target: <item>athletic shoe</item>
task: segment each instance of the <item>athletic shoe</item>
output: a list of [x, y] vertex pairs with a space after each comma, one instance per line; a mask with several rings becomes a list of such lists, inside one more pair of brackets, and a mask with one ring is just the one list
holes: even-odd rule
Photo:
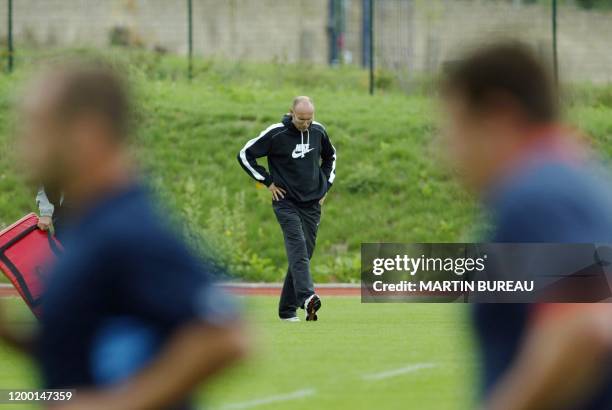
[[300, 321], [299, 317], [295, 316], [296, 317], [284, 318], [280, 318], [281, 321], [292, 322], [298, 322]]
[[317, 321], [318, 318], [316, 313], [321, 307], [321, 300], [319, 296], [314, 294], [307, 298], [304, 304], [304, 309], [306, 312], [306, 321]]

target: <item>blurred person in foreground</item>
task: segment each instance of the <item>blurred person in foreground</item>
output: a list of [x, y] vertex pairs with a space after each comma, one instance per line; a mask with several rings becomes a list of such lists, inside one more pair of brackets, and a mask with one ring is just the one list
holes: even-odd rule
[[118, 74], [102, 65], [80, 62], [47, 70], [29, 85], [19, 108], [19, 141], [23, 159], [32, 180], [61, 189], [72, 200], [66, 236], [66, 252], [49, 275], [43, 303], [43, 314], [35, 338], [16, 333], [0, 321], [0, 335], [14, 346], [33, 353], [40, 367], [45, 389], [77, 388], [76, 399], [53, 407], [59, 409], [191, 409], [188, 397], [195, 387], [244, 355], [246, 347], [244, 332], [233, 303], [213, 285], [205, 264], [194, 257], [154, 206], [152, 197], [139, 181], [128, 148], [128, 138], [131, 133], [131, 105], [125, 84]]
[[[491, 217], [490, 242], [612, 243], [612, 205], [609, 182], [600, 177], [599, 167], [581, 140], [560, 123], [555, 86], [547, 69], [526, 46], [512, 42], [493, 45], [475, 51], [449, 68], [443, 87], [443, 104], [448, 122], [446, 136], [453, 164], [466, 186], [478, 195]], [[482, 404], [485, 409], [612, 409], [612, 306], [601, 304], [474, 304], [473, 319], [483, 359]]]

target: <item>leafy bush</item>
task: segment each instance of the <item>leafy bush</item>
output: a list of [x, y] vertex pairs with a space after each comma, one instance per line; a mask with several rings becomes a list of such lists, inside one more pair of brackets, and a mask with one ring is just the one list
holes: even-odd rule
[[203, 203], [197, 200], [197, 191], [193, 179], [189, 178], [185, 186], [185, 200], [183, 208], [185, 220], [193, 222], [186, 226], [186, 236], [192, 244], [196, 248], [219, 264], [223, 271], [242, 279], [262, 281], [273, 281], [278, 279], [278, 273], [273, 264], [271, 259], [259, 256], [249, 245], [246, 227], [247, 214], [245, 210], [244, 192], [240, 191], [230, 200], [225, 188], [221, 189], [216, 204], [208, 209], [208, 214], [203, 208]]

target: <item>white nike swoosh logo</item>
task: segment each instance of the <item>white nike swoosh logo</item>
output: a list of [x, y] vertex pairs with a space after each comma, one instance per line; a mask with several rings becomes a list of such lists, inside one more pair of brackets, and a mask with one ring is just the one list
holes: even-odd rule
[[292, 158], [296, 159], [297, 158], [301, 157], [309, 152], [314, 150], [314, 148], [311, 148], [305, 151], [298, 151], [296, 147], [292, 153]]

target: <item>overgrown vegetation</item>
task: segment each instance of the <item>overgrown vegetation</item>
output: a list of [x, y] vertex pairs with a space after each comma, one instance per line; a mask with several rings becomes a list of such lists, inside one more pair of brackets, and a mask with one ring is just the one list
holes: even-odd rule
[[[185, 77], [184, 59], [143, 52], [120, 51], [107, 56], [128, 71], [138, 97], [139, 132], [133, 146], [149, 180], [169, 208], [178, 212], [185, 224], [185, 231], [193, 242], [206, 249], [241, 278], [252, 280], [280, 281], [287, 267], [281, 233], [270, 206], [271, 198], [265, 187], [256, 184], [241, 170], [235, 156], [243, 144], [285, 113], [293, 96], [304, 93], [314, 97], [317, 108], [317, 120], [325, 124], [338, 151], [337, 180], [324, 207], [317, 249], [312, 263], [316, 281], [357, 281], [359, 273], [359, 251], [361, 242], [445, 242], [471, 239], [477, 210], [473, 203], [454, 182], [442, 165], [436, 140], [435, 106], [430, 96], [422, 94], [406, 95], [395, 91], [392, 82], [374, 96], [367, 95], [367, 73], [357, 68], [331, 68], [303, 65], [253, 64], [197, 60], [195, 66], [195, 78], [190, 83]], [[11, 158], [9, 101], [17, 82], [25, 76], [23, 64], [15, 76], [0, 75], [0, 226], [7, 225], [34, 208], [34, 190], [23, 185]], [[566, 99], [571, 102], [570, 115], [596, 142], [606, 157], [612, 157], [612, 88], [590, 87], [574, 88]]]

